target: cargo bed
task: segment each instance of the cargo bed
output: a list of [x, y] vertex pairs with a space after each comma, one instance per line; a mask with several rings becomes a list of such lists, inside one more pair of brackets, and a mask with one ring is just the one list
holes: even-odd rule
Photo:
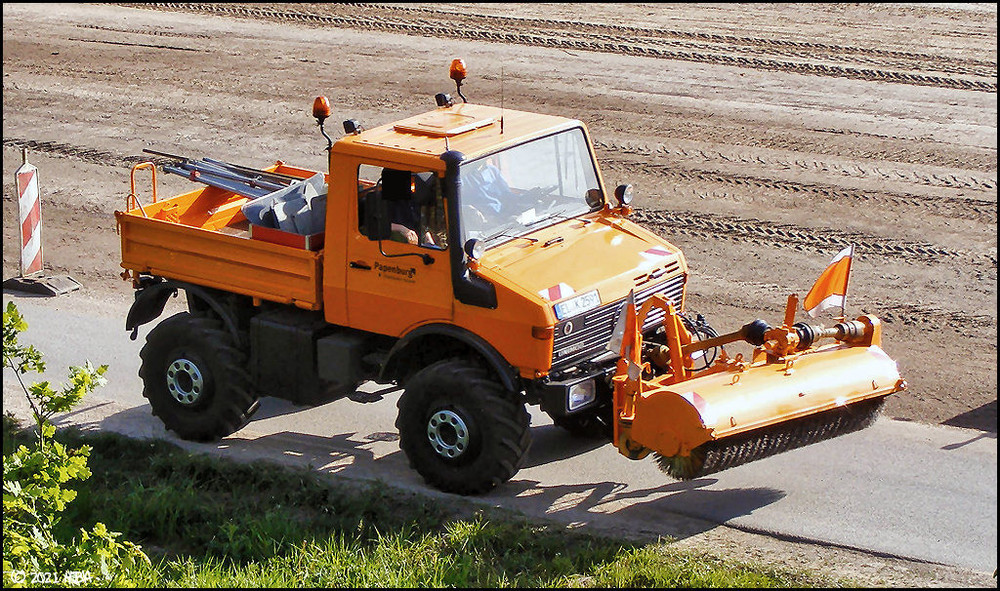
[[[315, 310], [322, 308], [322, 284], [323, 232], [305, 236], [249, 224], [240, 207], [251, 198], [215, 187], [208, 186], [165, 199], [150, 201], [141, 202], [130, 196], [126, 211], [115, 211], [122, 247], [121, 266], [135, 277], [143, 272], [270, 301], [294, 305], [301, 308]], [[318, 172], [287, 166], [279, 162], [265, 170], [307, 179]]]

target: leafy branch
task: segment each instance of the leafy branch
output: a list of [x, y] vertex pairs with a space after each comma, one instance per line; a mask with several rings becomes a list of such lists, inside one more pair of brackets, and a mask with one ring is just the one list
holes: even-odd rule
[[70, 366], [68, 383], [57, 391], [46, 381], [26, 385], [22, 376], [29, 372], [41, 373], [46, 368], [41, 354], [33, 345], [21, 345], [18, 335], [27, 329], [27, 323], [13, 302], [9, 302], [3, 313], [3, 356], [5, 368], [13, 370], [30, 406], [35, 425], [36, 442], [33, 448], [23, 445], [3, 457], [3, 577], [4, 587], [32, 584], [26, 573], [46, 574], [45, 582], [109, 583], [117, 585], [129, 585], [128, 567], [150, 562], [139, 547], [127, 541], [118, 541], [119, 533], [111, 532], [100, 522], [89, 531], [80, 528], [80, 538], [64, 542], [55, 538], [54, 531], [67, 504], [76, 498], [78, 492], [65, 486], [69, 481], [84, 481], [92, 475], [87, 465], [91, 448], [68, 449], [54, 438], [56, 431], [52, 418], [73, 408], [89, 393], [106, 383], [107, 364], [95, 368], [88, 360], [83, 366]]

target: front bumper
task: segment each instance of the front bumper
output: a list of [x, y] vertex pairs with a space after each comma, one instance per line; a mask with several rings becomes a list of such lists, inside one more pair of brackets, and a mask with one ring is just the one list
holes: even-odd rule
[[567, 416], [583, 412], [600, 405], [601, 401], [610, 401], [612, 392], [611, 379], [615, 371], [615, 364], [611, 363], [605, 367], [575, 374], [573, 376], [558, 380], [548, 377], [532, 381], [528, 385], [528, 396], [537, 401], [543, 411], [552, 416]]

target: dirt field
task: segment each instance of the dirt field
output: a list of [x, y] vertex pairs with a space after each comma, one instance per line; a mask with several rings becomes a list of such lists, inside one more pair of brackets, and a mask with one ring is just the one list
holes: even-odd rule
[[[889, 400], [885, 413], [896, 418], [997, 432], [997, 17], [994, 5], [756, 4], [752, 5], [452, 4], [349, 5], [302, 4], [122, 6], [3, 4], [3, 277], [18, 274], [17, 203], [12, 179], [24, 147], [40, 171], [46, 272], [74, 276], [101, 304], [127, 311], [132, 289], [121, 280], [113, 211], [124, 207], [131, 164], [148, 158], [143, 148], [262, 167], [277, 160], [323, 170], [325, 143], [310, 115], [313, 97], [326, 94], [335, 108], [329, 130], [350, 117], [371, 127], [433, 108], [434, 93], [455, 91], [446, 71], [452, 57], [464, 57], [471, 74], [462, 88], [471, 101], [575, 117], [589, 124], [608, 186], [629, 182], [637, 186], [636, 218], [685, 250], [691, 270], [688, 308], [705, 314], [714, 327], [728, 332], [757, 317], [780, 323], [788, 293], [804, 294], [834, 254], [851, 243], [857, 247], [847, 314], [873, 313], [885, 320], [885, 350], [898, 360], [910, 390]], [[194, 188], [180, 177], [159, 174], [161, 196]], [[138, 192], [148, 195], [148, 175], [142, 174]]]

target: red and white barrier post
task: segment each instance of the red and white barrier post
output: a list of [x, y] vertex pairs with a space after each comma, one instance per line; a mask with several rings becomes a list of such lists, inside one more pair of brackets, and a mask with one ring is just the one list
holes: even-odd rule
[[37, 168], [27, 162], [26, 149], [22, 149], [22, 166], [15, 171], [15, 183], [18, 196], [19, 222], [19, 230], [21, 249], [19, 277], [3, 280], [3, 290], [22, 291], [47, 295], [58, 295], [81, 288], [80, 283], [70, 277], [63, 275], [47, 277], [42, 274], [43, 268], [39, 181]]
[[22, 152], [23, 165], [14, 173], [19, 201], [19, 222], [21, 245], [20, 274], [24, 277], [42, 272], [41, 225], [39, 190], [37, 168], [26, 161], [26, 152]]

